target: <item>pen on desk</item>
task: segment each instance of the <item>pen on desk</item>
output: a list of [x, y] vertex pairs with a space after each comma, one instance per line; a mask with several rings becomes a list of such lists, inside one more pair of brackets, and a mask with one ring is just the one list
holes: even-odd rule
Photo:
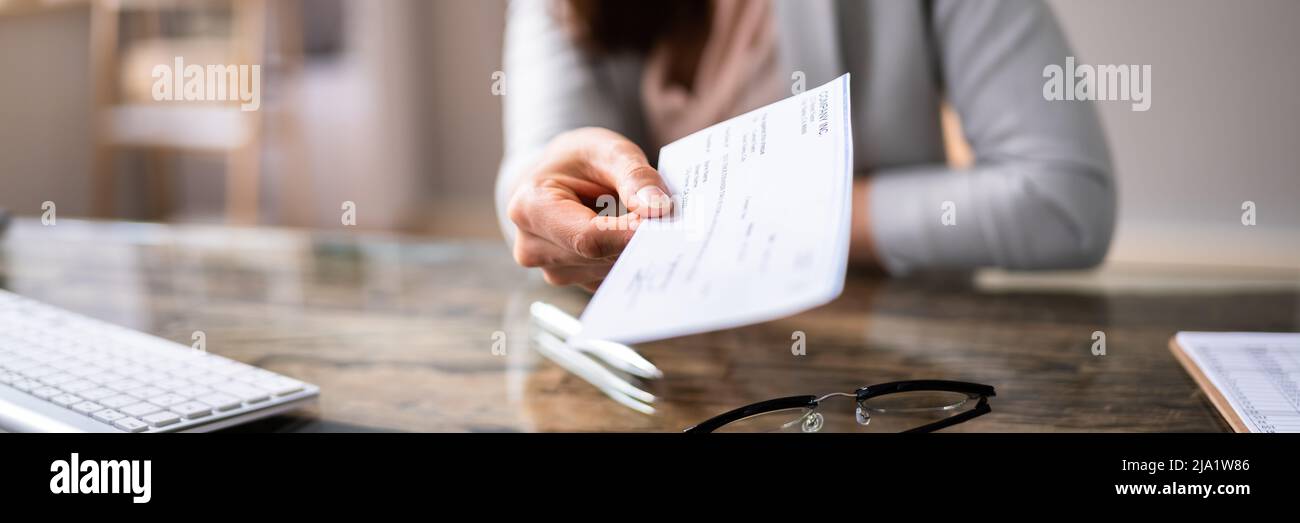
[[582, 378], [596, 387], [608, 396], [621, 404], [645, 414], [654, 414], [655, 408], [649, 404], [655, 401], [655, 396], [628, 383], [594, 361], [581, 355], [558, 337], [547, 332], [539, 332], [534, 336], [539, 351], [560, 366]]
[[[636, 376], [653, 379], [664, 376], [660, 370], [630, 347], [619, 343], [603, 340], [578, 340], [569, 342], [574, 349], [594, 355], [613, 367]], [[576, 336], [581, 329], [581, 322], [557, 307], [544, 302], [537, 301], [531, 304], [530, 312], [535, 321], [546, 330], [567, 341]]]

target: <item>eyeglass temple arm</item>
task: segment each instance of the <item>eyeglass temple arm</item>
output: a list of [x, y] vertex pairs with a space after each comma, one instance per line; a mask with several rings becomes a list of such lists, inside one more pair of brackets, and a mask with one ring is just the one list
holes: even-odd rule
[[958, 392], [970, 395], [989, 396], [995, 396], [996, 392], [993, 387], [975, 383], [944, 380], [906, 380], [873, 385], [857, 389], [856, 394], [859, 401], [875, 397], [899, 392], [916, 391], [937, 391]]
[[710, 433], [730, 423], [761, 414], [782, 410], [801, 408], [812, 408], [817, 406], [816, 396], [805, 395], [803, 396], [794, 396], [772, 399], [748, 405], [732, 410], [709, 419], [697, 425], [684, 430], [685, 433]]
[[987, 396], [981, 396], [979, 401], [973, 409], [932, 423], [904, 431], [904, 433], [925, 433], [937, 431], [948, 427], [968, 421], [974, 418], [991, 412], [991, 408], [988, 404], [988, 400]]

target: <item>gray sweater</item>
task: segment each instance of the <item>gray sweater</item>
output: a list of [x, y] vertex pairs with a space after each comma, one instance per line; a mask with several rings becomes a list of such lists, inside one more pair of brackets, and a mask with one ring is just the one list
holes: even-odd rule
[[[1018, 269], [1076, 268], [1095, 265], [1105, 256], [1113, 232], [1116, 196], [1107, 147], [1096, 114], [1089, 102], [1044, 100], [1044, 66], [1063, 63], [1072, 54], [1047, 5], [1031, 0], [861, 0], [775, 0], [781, 60], [804, 75], [809, 88], [851, 71], [855, 173], [873, 178], [868, 209], [877, 252], [887, 270], [896, 274], [923, 269], [961, 269], [990, 266]], [[514, 0], [509, 7], [505, 47], [506, 94], [503, 98], [506, 151], [497, 180], [497, 206], [508, 239], [515, 231], [505, 215], [508, 188], [555, 134], [587, 125], [612, 129], [639, 143], [646, 143], [639, 94], [641, 59], [633, 55], [591, 59], [576, 48], [552, 13], [549, 0]], [[945, 95], [960, 116], [964, 132], [975, 153], [976, 165], [957, 172], [946, 166], [939, 112]], [[944, 210], [951, 210], [955, 223], [942, 221]]]

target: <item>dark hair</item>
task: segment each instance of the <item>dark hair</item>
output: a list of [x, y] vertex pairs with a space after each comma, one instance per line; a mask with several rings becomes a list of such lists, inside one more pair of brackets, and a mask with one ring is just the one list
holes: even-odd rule
[[710, 21], [711, 9], [710, 0], [562, 0], [566, 24], [576, 42], [587, 51], [598, 55], [628, 51], [645, 54], [656, 42], [666, 38], [688, 42], [697, 42], [706, 36]]

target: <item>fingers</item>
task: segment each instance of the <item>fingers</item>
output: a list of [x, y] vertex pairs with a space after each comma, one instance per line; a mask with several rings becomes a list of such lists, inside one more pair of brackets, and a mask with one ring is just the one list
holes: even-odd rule
[[[582, 203], [571, 190], [550, 184], [544, 184], [540, 187], [520, 189], [510, 204], [510, 216], [521, 232], [539, 237], [556, 246], [587, 259], [601, 259], [618, 255], [626, 245], [639, 222], [639, 216], [630, 213], [622, 216], [597, 216], [595, 212]], [[543, 266], [554, 260], [539, 257], [534, 260], [530, 250], [516, 255], [521, 264], [525, 261], [537, 263], [529, 266]], [[537, 245], [533, 242], [527, 245], [517, 242], [516, 249]]]
[[589, 178], [617, 191], [619, 198], [629, 210], [643, 217], [659, 217], [668, 215], [672, 204], [665, 185], [657, 170], [650, 166], [640, 147], [621, 135], [607, 129], [585, 128], [563, 134], [554, 140], [551, 155], [557, 157], [572, 157]]
[[545, 281], [550, 284], [556, 286], [577, 285], [581, 286], [598, 285], [608, 274], [613, 264], [605, 265], [592, 265], [547, 267], [542, 270]]
[[595, 290], [612, 269], [613, 259], [601, 259], [595, 260], [584, 258], [568, 250], [555, 245], [538, 236], [522, 232], [516, 237], [515, 258], [519, 264], [526, 267], [542, 267], [543, 277], [549, 284], [558, 286], [577, 285], [591, 292]]
[[604, 261], [622, 253], [640, 223], [640, 217], [631, 214], [620, 216], [598, 216], [571, 194], [544, 187], [540, 189], [520, 191], [511, 202], [510, 217], [520, 229], [515, 244], [515, 260], [525, 267], [545, 267], [549, 265], [569, 265]]
[[606, 259], [588, 259], [567, 248], [558, 246], [539, 236], [522, 231], [521, 230], [516, 237], [513, 253], [516, 262], [523, 267], [532, 268], [558, 266], [591, 265], [606, 264], [610, 262]]
[[554, 205], [552, 212], [536, 217], [539, 227], [534, 232], [554, 244], [564, 247], [586, 259], [603, 259], [619, 255], [623, 250], [630, 239], [633, 232], [630, 227], [623, 227], [602, 225], [606, 221], [604, 217], [597, 217], [592, 211], [576, 201]]
[[[626, 243], [615, 246], [611, 255], [597, 258], [589, 258], [567, 247], [562, 247], [540, 236], [520, 229], [516, 237], [513, 254], [518, 264], [527, 268], [579, 265], [609, 265], [625, 247]], [[639, 218], [633, 214], [616, 217], [595, 217], [593, 221], [597, 229], [634, 231], [639, 223]]]

